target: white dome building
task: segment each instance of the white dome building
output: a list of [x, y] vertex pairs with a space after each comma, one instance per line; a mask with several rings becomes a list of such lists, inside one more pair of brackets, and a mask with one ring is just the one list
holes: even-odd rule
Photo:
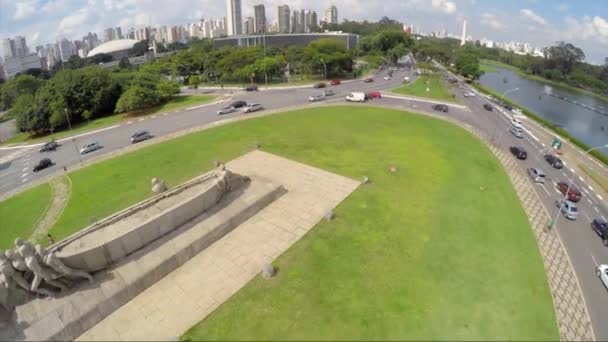
[[87, 58], [89, 58], [99, 54], [108, 54], [112, 55], [114, 60], [116, 60], [126, 56], [128, 57], [129, 52], [138, 41], [133, 39], [122, 39], [118, 40], [113, 40], [102, 44], [98, 46], [92, 50], [87, 54]]

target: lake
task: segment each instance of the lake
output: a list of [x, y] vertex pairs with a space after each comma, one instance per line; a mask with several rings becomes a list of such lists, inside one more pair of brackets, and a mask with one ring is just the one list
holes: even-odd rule
[[[516, 88], [520, 90], [509, 92], [506, 97], [546, 119], [563, 127], [573, 136], [591, 146], [608, 145], [608, 102], [588, 96], [519, 76], [516, 72], [508, 69], [492, 66], [498, 71], [484, 74], [480, 79], [480, 83], [500, 93]], [[606, 149], [602, 152], [606, 155]]]

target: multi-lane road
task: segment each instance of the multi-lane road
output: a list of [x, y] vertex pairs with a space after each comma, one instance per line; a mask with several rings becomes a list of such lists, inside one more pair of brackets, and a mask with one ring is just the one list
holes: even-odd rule
[[[555, 228], [562, 238], [580, 283], [597, 340], [608, 340], [608, 325], [605, 320], [608, 315], [608, 293], [594, 272], [595, 262], [608, 264], [608, 250], [590, 228], [590, 221], [598, 217], [608, 217], [604, 207], [604, 200], [584, 182], [584, 178], [567, 165], [561, 170], [554, 169], [544, 161], [543, 154], [548, 148], [551, 136], [535, 123], [524, 119], [525, 134], [523, 140], [510, 135], [510, 114], [495, 106], [491, 112], [483, 108], [483, 104], [491, 102], [479, 95], [465, 99], [462, 94], [473, 90], [466, 86], [454, 90], [463, 106], [451, 105], [448, 113], [434, 112], [436, 114], [449, 116], [495, 137], [495, 143], [505, 150], [514, 145], [523, 146], [528, 152], [528, 159], [520, 162], [522, 168], [536, 167], [544, 170], [548, 178], [545, 184], [533, 184], [541, 200], [552, 216], [556, 213], [555, 200], [563, 196], [555, 190], [555, 182], [572, 180], [584, 194], [578, 205], [581, 213], [577, 221], [569, 221], [560, 216]], [[268, 110], [310, 105], [307, 100], [310, 95], [317, 94], [323, 90], [303, 87], [287, 89], [270, 89], [257, 92], [227, 91], [219, 93], [227, 98], [222, 102], [167, 114], [161, 114], [125, 122], [115, 127], [71, 139], [63, 140], [57, 151], [43, 154], [38, 152], [39, 146], [33, 146], [9, 149], [0, 149], [0, 196], [16, 191], [45, 177], [62, 172], [64, 166], [69, 169], [88, 159], [126, 148], [130, 145], [129, 137], [136, 131], [147, 130], [156, 137], [165, 136], [186, 129], [224, 119], [245, 115], [239, 112], [218, 116], [216, 111], [231, 101], [240, 100], [260, 103]], [[386, 90], [398, 87], [406, 76], [412, 77], [411, 71], [402, 70], [394, 73], [392, 80], [384, 80], [385, 71], [377, 72], [372, 83], [365, 83], [360, 80], [346, 82], [341, 85], [330, 87], [337, 93], [324, 102], [344, 102], [344, 96], [350, 92], [358, 91]], [[386, 96], [371, 102], [386, 106], [423, 111], [431, 111], [432, 101]], [[99, 141], [104, 149], [82, 156], [76, 150], [91, 141]], [[43, 157], [49, 157], [56, 163], [53, 167], [37, 173], [31, 171], [34, 165]]]

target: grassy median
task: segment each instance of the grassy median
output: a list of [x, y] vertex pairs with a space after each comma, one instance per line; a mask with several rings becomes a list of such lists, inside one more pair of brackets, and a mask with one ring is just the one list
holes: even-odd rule
[[[270, 281], [257, 277], [207, 318], [184, 335], [183, 339], [202, 340], [362, 340], [405, 339], [424, 340], [447, 339], [476, 340], [498, 339], [559, 340], [551, 298], [537, 246], [520, 203], [501, 165], [481, 142], [461, 129], [442, 121], [401, 111], [369, 107], [337, 106], [301, 110], [222, 126], [142, 149], [71, 173], [72, 196], [52, 235], [59, 239], [87, 225], [92, 217], [101, 218], [150, 196], [150, 177], [161, 177], [173, 186], [211, 168], [213, 160], [230, 160], [250, 150], [255, 142], [260, 142], [264, 150], [356, 179], [368, 174], [372, 182], [359, 188], [336, 209], [336, 219], [319, 224], [276, 261], [281, 272]], [[397, 172], [389, 172], [389, 166], [396, 166]]]
[[[441, 101], [453, 102], [457, 102], [457, 100], [452, 94], [450, 90], [439, 74], [435, 74], [431, 75], [421, 75], [413, 82], [409, 84], [405, 84], [402, 86], [393, 90], [394, 93], [408, 95], [425, 98], [428, 98]], [[428, 86], [429, 91], [426, 90]]]

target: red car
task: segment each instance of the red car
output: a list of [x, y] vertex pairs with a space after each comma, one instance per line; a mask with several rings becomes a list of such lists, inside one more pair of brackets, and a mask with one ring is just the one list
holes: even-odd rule
[[569, 186], [570, 188], [568, 194], [568, 200], [572, 202], [577, 202], [581, 200], [582, 195], [579, 189], [573, 184], [570, 187], [570, 183], [562, 181], [557, 183], [557, 188], [561, 193], [565, 195], [568, 190]]
[[370, 83], [374, 81], [374, 79], [370, 77], [366, 78], [363, 80], [365, 83]]
[[373, 92], [369, 92], [370, 97], [373, 99], [380, 99], [382, 97], [380, 92], [378, 91], [371, 91]]
[[339, 85], [341, 84], [341, 80], [337, 79], [335, 79], [331, 81], [330, 84], [333, 85]]

